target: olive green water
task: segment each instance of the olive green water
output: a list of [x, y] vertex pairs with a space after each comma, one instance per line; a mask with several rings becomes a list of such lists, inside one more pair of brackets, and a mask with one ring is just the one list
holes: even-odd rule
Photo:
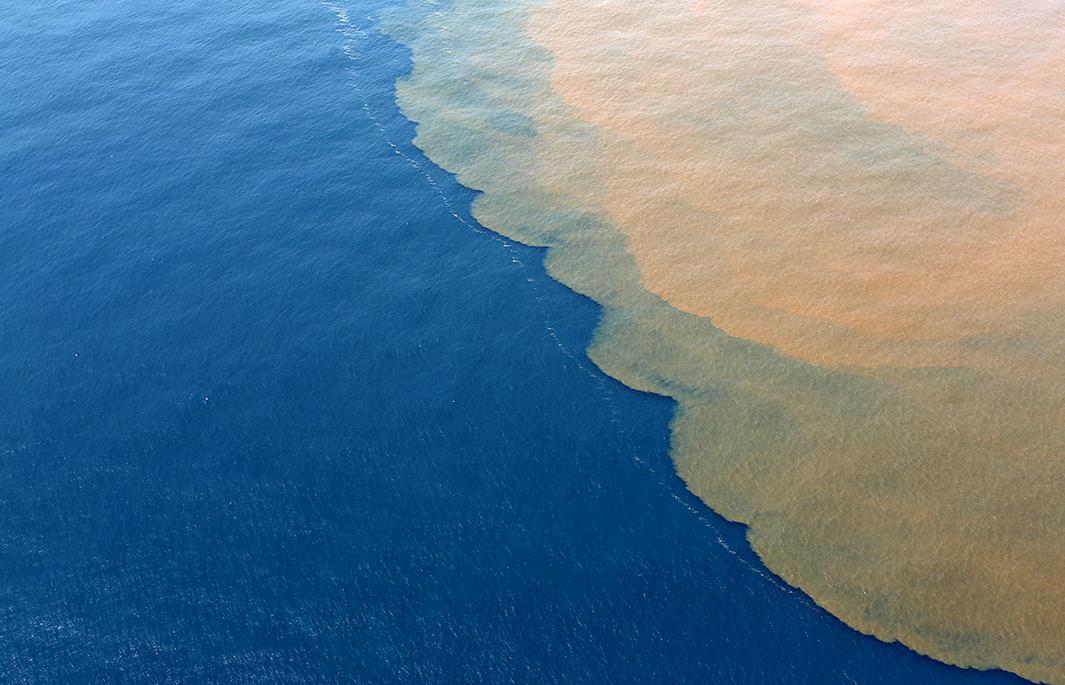
[[[550, 274], [602, 304], [605, 313], [589, 355], [607, 372], [633, 387], [675, 397], [673, 460], [691, 490], [719, 513], [750, 525], [750, 542], [768, 566], [853, 627], [958, 665], [1005, 668], [1032, 679], [1065, 682], [1065, 497], [1064, 263], [1060, 245], [1062, 136], [1059, 47], [1052, 30], [1063, 15], [1048, 2], [1020, 17], [993, 5], [953, 20], [947, 7], [925, 16], [865, 0], [854, 5], [783, 3], [688, 3], [503, 0], [439, 4], [414, 0], [415, 10], [385, 18], [391, 34], [414, 50], [414, 72], [398, 85], [399, 104], [418, 125], [417, 144], [467, 186], [483, 191], [473, 209], [481, 224], [526, 243], [547, 246]], [[919, 47], [947, 36], [955, 40], [907, 62]], [[936, 96], [921, 97], [921, 83], [938, 85]], [[969, 33], [988, 42], [972, 55]]]

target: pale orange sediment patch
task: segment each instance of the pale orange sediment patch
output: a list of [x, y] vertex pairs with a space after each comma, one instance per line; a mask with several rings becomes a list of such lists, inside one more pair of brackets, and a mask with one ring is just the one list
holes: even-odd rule
[[[545, 175], [544, 185], [602, 213], [623, 234], [644, 286], [677, 309], [708, 318], [725, 331], [830, 371], [807, 380], [803, 370], [721, 366], [715, 373], [743, 393], [746, 404], [682, 398], [674, 445], [679, 471], [695, 492], [717, 509], [752, 524], [752, 540], [769, 565], [852, 625], [959, 664], [1006, 667], [1031, 677], [1065, 682], [1065, 586], [1057, 577], [1065, 562], [1065, 158], [1065, 34], [1061, 12], [1037, 1], [1019, 12], [1011, 5], [832, 1], [821, 3], [699, 1], [682, 8], [653, 0], [549, 0], [531, 15], [527, 31], [555, 58], [550, 84], [574, 117], [599, 131], [598, 147], [579, 174]], [[715, 371], [672, 359], [660, 362], [679, 383], [711, 383]], [[831, 395], [841, 373], [875, 382]], [[634, 356], [665, 354], [628, 339], [623, 344]]]
[[[1065, 301], [1065, 240], [1060, 239], [1065, 177], [1063, 107], [1045, 97], [1064, 80], [1059, 44], [1047, 45], [1023, 88], [1013, 89], [989, 70], [960, 76], [949, 59], [936, 75], [933, 53], [926, 64], [908, 64], [904, 48], [876, 49], [883, 41], [878, 33], [849, 30], [848, 17], [865, 15], [853, 8], [835, 18], [834, 33], [864, 37], [833, 56], [823, 48], [828, 24], [818, 16], [778, 3], [695, 2], [686, 11], [664, 10], [658, 2], [563, 2], [558, 0], [536, 15], [531, 31], [557, 58], [552, 83], [576, 116], [614, 134], [594, 174], [611, 180], [596, 199], [627, 235], [647, 287], [683, 310], [709, 317], [727, 331], [818, 363], [853, 366], [999, 365], [1000, 360], [974, 349], [973, 340], [1061, 336]], [[864, 118], [866, 101], [881, 103], [885, 122], [904, 125], [928, 112], [914, 129], [925, 134], [937, 123], [954, 135], [909, 139]], [[921, 105], [920, 91], [905, 79], [928, 77], [928, 88], [957, 95]], [[851, 70], [856, 96], [829, 79]], [[1064, 33], [1039, 28], [1044, 43], [1063, 40]], [[913, 96], [898, 101], [875, 93], [904, 91], [908, 85]], [[1007, 101], [997, 89], [1025, 91]], [[845, 66], [872, 63], [868, 73]], [[818, 13], [846, 5], [825, 2]], [[964, 79], [987, 85], [981, 91]]]
[[1025, 315], [1024, 330], [1030, 335], [1062, 336], [1065, 304], [1065, 4], [1040, 0], [1022, 4], [985, 0], [973, 3], [923, 2], [910, 5], [882, 0], [803, 2], [817, 17], [822, 37], [817, 51], [840, 84], [866, 108], [870, 116], [919, 134], [955, 165], [1013, 185], [1020, 192], [1016, 207], [995, 222], [995, 235], [971, 265], [971, 281], [986, 290], [1003, 289], [1002, 310], [995, 312], [995, 324]]
[[[1065, 327], [1059, 243], [1061, 145], [1058, 37], [1038, 3], [983, 23], [1010, 36], [1005, 47], [972, 39], [986, 7], [921, 9], [866, 1], [856, 11], [835, 0], [817, 7], [767, 0], [674, 3], [647, 0], [456, 0], [443, 6], [427, 0], [424, 24], [412, 30], [415, 72], [399, 88], [399, 104], [418, 125], [417, 144], [471, 187], [483, 191], [473, 208], [480, 223], [514, 238], [551, 247], [546, 264], [551, 275], [602, 303], [604, 315], [589, 354], [603, 369], [630, 385], [676, 398], [672, 457], [690, 489], [724, 516], [749, 523], [751, 542], [769, 567], [858, 629], [961, 665], [1005, 668], [1034, 679], [1065, 683], [1065, 393]], [[932, 89], [964, 88], [923, 101], [924, 73]], [[1025, 87], [1002, 85], [1023, 62]], [[936, 51], [912, 52], [929, 44], [948, 45], [939, 64]], [[967, 93], [1000, 101], [964, 104]], [[1035, 112], [1030, 122], [1012, 109]]]

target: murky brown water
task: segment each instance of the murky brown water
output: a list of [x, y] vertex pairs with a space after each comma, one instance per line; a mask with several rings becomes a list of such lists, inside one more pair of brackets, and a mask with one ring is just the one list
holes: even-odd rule
[[604, 369], [633, 386], [674, 396], [680, 405], [674, 427], [674, 462], [692, 490], [723, 515], [751, 524], [750, 540], [769, 566], [856, 628], [962, 665], [1008, 668], [1030, 678], [1065, 681], [1065, 337], [1065, 3], [904, 3], [879, 1], [658, 3], [650, 0], [505, 0], [492, 6], [461, 0], [429, 21], [415, 44], [415, 73], [400, 88], [400, 104], [419, 125], [419, 144], [437, 161], [485, 193], [475, 208], [482, 223], [521, 240], [552, 246], [548, 264], [554, 276], [603, 303], [606, 313], [591, 354]]

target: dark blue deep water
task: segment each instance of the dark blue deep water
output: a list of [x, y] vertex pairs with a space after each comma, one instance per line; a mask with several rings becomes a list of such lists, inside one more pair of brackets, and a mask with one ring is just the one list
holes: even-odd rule
[[544, 276], [538, 251], [510, 244], [472, 226], [466, 214], [472, 195], [421, 157], [393, 100], [393, 82], [409, 68], [410, 54], [374, 29], [383, 0], [354, 0], [332, 7], [311, 0], [0, 2], [0, 681], [7, 683], [189, 682], [1002, 683], [1008, 676], [957, 670], [856, 634], [766, 574], [745, 546], [742, 528], [721, 521], [686, 493], [667, 460], [670, 401], [628, 390], [592, 369], [582, 354], [597, 320], [597, 307]]

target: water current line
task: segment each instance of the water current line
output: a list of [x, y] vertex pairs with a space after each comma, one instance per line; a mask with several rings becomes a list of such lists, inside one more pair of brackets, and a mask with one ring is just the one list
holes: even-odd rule
[[[451, 217], [467, 229], [494, 240], [507, 250], [512, 264], [527, 272], [531, 269], [522, 259], [513, 242], [473, 221], [465, 219], [428, 169], [437, 167], [419, 152], [410, 154], [394, 141], [361, 90], [358, 65], [361, 61], [360, 44], [369, 40], [371, 31], [376, 32], [374, 17], [366, 17], [368, 29], [355, 25], [346, 6], [330, 0], [324, 0], [321, 4], [333, 13], [337, 22], [336, 31], [343, 36], [342, 51], [350, 62], [346, 67], [349, 86], [359, 94], [361, 108], [379, 133], [384, 143], [424, 178]], [[685, 486], [683, 493], [678, 492], [678, 482], [682, 483], [675, 473], [664, 474], [651, 463], [638, 454], [632, 453], [631, 457], [635, 463], [651, 474], [659, 487], [701, 524], [712, 532], [715, 543], [737, 560], [750, 572], [768, 581], [780, 590], [799, 599], [808, 605], [813, 603], [804, 593], [789, 585], [763, 567], [754, 565], [730, 545], [725, 539], [715, 521], [691, 501], [694, 496]], [[586, 355], [574, 353], [563, 343], [549, 317], [538, 280], [529, 274], [526, 279], [536, 291], [535, 301], [546, 333], [562, 353], [567, 358], [592, 379], [611, 412], [611, 422], [620, 427], [621, 421], [614, 397], [616, 390], [605, 374], [591, 367]]]

